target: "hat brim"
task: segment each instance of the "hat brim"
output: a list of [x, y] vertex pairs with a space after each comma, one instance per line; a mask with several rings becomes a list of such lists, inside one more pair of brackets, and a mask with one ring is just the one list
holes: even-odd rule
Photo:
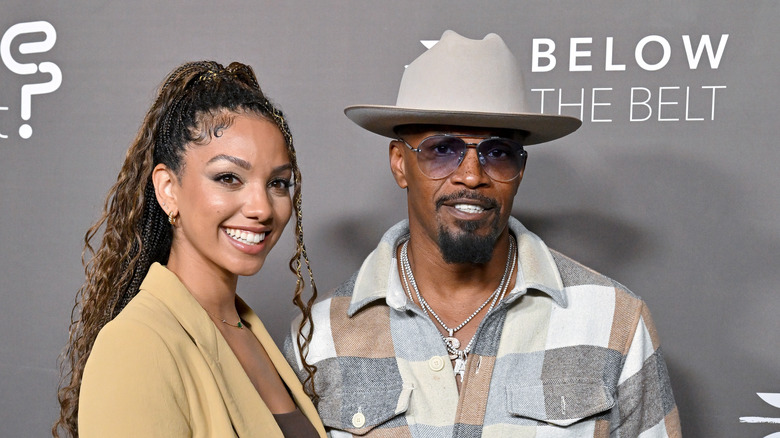
[[397, 138], [394, 128], [401, 125], [416, 124], [446, 125], [519, 130], [526, 131], [528, 134], [523, 143], [527, 145], [543, 143], [563, 137], [577, 130], [583, 122], [572, 116], [524, 113], [497, 113], [430, 110], [381, 105], [356, 105], [345, 108], [345, 115], [356, 124], [367, 130], [386, 137]]

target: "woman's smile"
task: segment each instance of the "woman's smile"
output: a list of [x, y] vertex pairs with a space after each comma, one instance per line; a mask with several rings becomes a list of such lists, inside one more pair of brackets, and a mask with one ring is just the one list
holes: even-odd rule
[[262, 253], [266, 247], [265, 240], [269, 232], [254, 232], [235, 228], [223, 227], [222, 229], [231, 245], [239, 251], [248, 255], [256, 255]]
[[256, 233], [251, 231], [242, 230], [230, 228], [223, 228], [228, 235], [233, 239], [241, 243], [248, 245], [256, 245], [261, 242], [264, 241], [266, 233], [264, 232], [260, 233]]

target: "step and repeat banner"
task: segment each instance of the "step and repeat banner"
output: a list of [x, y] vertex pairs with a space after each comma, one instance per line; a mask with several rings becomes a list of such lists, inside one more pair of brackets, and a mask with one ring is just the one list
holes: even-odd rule
[[[0, 12], [0, 437], [46, 436], [56, 416], [57, 358], [65, 343], [75, 295], [84, 278], [81, 257], [84, 232], [99, 216], [104, 199], [160, 82], [171, 69], [185, 61], [211, 59], [224, 64], [236, 60], [253, 65], [263, 88], [286, 113], [295, 139], [303, 176], [303, 215], [307, 246], [320, 290], [329, 290], [353, 273], [389, 226], [406, 217], [405, 193], [396, 187], [388, 168], [387, 140], [356, 127], [342, 113], [351, 104], [394, 104], [403, 69], [449, 28], [473, 39], [497, 32], [517, 56], [524, 75], [528, 105], [534, 111], [580, 117], [584, 124], [576, 133], [552, 143], [528, 147], [529, 162], [512, 212], [550, 246], [625, 284], [648, 302], [659, 331], [686, 437], [767, 437], [780, 433], [780, 153], [778, 147], [780, 46], [777, 35], [780, 3], [768, 0], [737, 3], [725, 1], [583, 2], [364, 1], [272, 2], [242, 0], [170, 2], [56, 2], [4, 0]], [[291, 303], [294, 279], [285, 266], [294, 246], [290, 228], [258, 276], [241, 279], [239, 292], [259, 313], [277, 341], [282, 341], [295, 310]]]

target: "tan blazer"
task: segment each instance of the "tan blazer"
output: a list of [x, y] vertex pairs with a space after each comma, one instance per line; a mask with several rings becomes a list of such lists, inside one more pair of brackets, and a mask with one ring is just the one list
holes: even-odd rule
[[[118, 316], [100, 331], [85, 368], [80, 393], [78, 420], [80, 437], [283, 437], [271, 413], [255, 389], [238, 360], [207, 314], [173, 273], [155, 262], [142, 284], [139, 293]], [[267, 352], [300, 409], [324, 438], [325, 431], [313, 405], [304, 392], [301, 384], [257, 316], [246, 304], [239, 300], [239, 312]]]

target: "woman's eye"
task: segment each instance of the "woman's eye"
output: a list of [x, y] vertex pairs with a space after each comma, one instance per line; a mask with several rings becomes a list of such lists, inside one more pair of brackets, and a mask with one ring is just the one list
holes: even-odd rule
[[272, 180], [269, 184], [269, 187], [282, 191], [289, 191], [289, 190], [292, 185], [293, 184], [291, 180], [282, 178], [278, 178], [280, 179], [276, 179]]
[[240, 183], [239, 179], [236, 175], [227, 173], [229, 174], [221, 174], [216, 176], [215, 179], [218, 182], [227, 185], [235, 185]]

